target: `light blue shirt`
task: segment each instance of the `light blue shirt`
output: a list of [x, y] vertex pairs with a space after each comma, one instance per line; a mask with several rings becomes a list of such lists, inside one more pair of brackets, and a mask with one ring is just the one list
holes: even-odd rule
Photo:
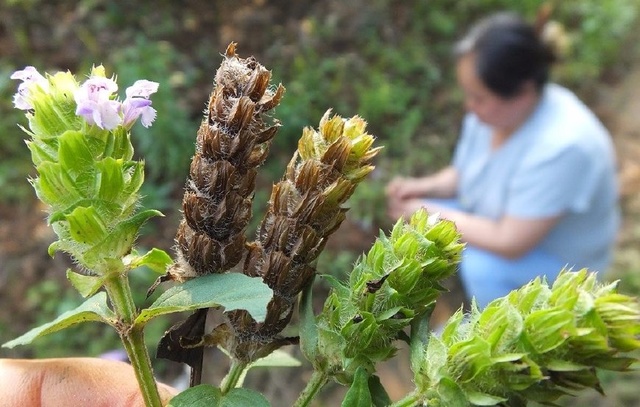
[[562, 215], [559, 221], [545, 238], [539, 243], [538, 247], [556, 256], [574, 269], [587, 267], [591, 270], [604, 272], [609, 265], [620, 220], [618, 201], [615, 154], [609, 133], [591, 111], [570, 91], [556, 84], [547, 84], [543, 90], [539, 104], [524, 124], [499, 148], [491, 150], [492, 130], [471, 113], [466, 116], [452, 163], [459, 171], [458, 200], [465, 211], [493, 219], [509, 216], [528, 219], [545, 218]]

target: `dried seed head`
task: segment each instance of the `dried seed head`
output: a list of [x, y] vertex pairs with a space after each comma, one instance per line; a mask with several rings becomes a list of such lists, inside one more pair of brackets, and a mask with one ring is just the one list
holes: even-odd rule
[[179, 227], [176, 237], [177, 262], [168, 270], [171, 279], [182, 280], [205, 274], [224, 272], [237, 264], [246, 252], [244, 232], [251, 217], [251, 209], [256, 176], [256, 167], [262, 164], [267, 155], [269, 145], [279, 126], [278, 121], [269, 121], [268, 112], [278, 104], [284, 92], [284, 87], [280, 84], [274, 91], [270, 86], [271, 73], [252, 57], [242, 59], [235, 54], [236, 44], [231, 43], [215, 76], [215, 84], [196, 139], [196, 152], [192, 160], [182, 205], [184, 218]]

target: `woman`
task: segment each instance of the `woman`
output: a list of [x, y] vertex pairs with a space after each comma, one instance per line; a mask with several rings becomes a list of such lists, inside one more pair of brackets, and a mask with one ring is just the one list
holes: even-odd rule
[[457, 78], [465, 96], [467, 113], [452, 164], [433, 175], [420, 178], [396, 178], [387, 187], [389, 213], [392, 218], [406, 216], [423, 207], [455, 222], [467, 246], [460, 266], [460, 276], [468, 298], [474, 297], [481, 307], [540, 275], [552, 281], [563, 267], [576, 269], [587, 267], [594, 271], [605, 271], [610, 263], [619, 220], [614, 149], [608, 133], [592, 112], [570, 91], [556, 84], [548, 83], [549, 69], [555, 57], [533, 27], [514, 14], [497, 14], [478, 23], [456, 46]]

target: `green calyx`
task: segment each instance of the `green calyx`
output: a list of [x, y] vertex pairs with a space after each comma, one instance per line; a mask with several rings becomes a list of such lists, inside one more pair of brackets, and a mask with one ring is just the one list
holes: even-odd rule
[[551, 288], [539, 278], [505, 297], [492, 302], [481, 313], [475, 306], [467, 317], [459, 311], [449, 320], [440, 338], [432, 336], [425, 351], [422, 364], [415, 372], [415, 381], [424, 399], [436, 399], [460, 405], [525, 405], [528, 399], [550, 404], [561, 396], [583, 388], [591, 388], [601, 391], [595, 368], [617, 371], [627, 370], [634, 360], [621, 354], [640, 348], [640, 306], [633, 298], [617, 293], [615, 284], [601, 285], [597, 283], [595, 274], [582, 270], [578, 272], [562, 271]]

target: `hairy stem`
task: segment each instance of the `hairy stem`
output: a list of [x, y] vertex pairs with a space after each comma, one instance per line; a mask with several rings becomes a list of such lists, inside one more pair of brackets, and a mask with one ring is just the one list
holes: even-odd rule
[[329, 380], [329, 373], [325, 371], [315, 370], [312, 375], [306, 386], [296, 401], [293, 407], [304, 407], [309, 406], [312, 401], [323, 387], [326, 385]]
[[421, 406], [425, 406], [427, 405], [416, 392], [412, 392], [404, 397], [404, 398], [393, 403], [388, 407], [412, 407], [420, 405]]
[[221, 388], [222, 394], [225, 394], [231, 390], [236, 387], [243, 373], [247, 367], [247, 363], [238, 360], [234, 358], [231, 365], [230, 369], [228, 373], [223, 380], [221, 384]]
[[150, 359], [144, 339], [143, 331], [141, 326], [134, 326], [134, 321], [137, 315], [136, 307], [131, 292], [130, 286], [126, 275], [118, 274], [105, 282], [105, 287], [116, 314], [122, 325], [117, 329], [133, 368], [144, 400], [147, 407], [161, 407], [162, 403], [153, 373]]

